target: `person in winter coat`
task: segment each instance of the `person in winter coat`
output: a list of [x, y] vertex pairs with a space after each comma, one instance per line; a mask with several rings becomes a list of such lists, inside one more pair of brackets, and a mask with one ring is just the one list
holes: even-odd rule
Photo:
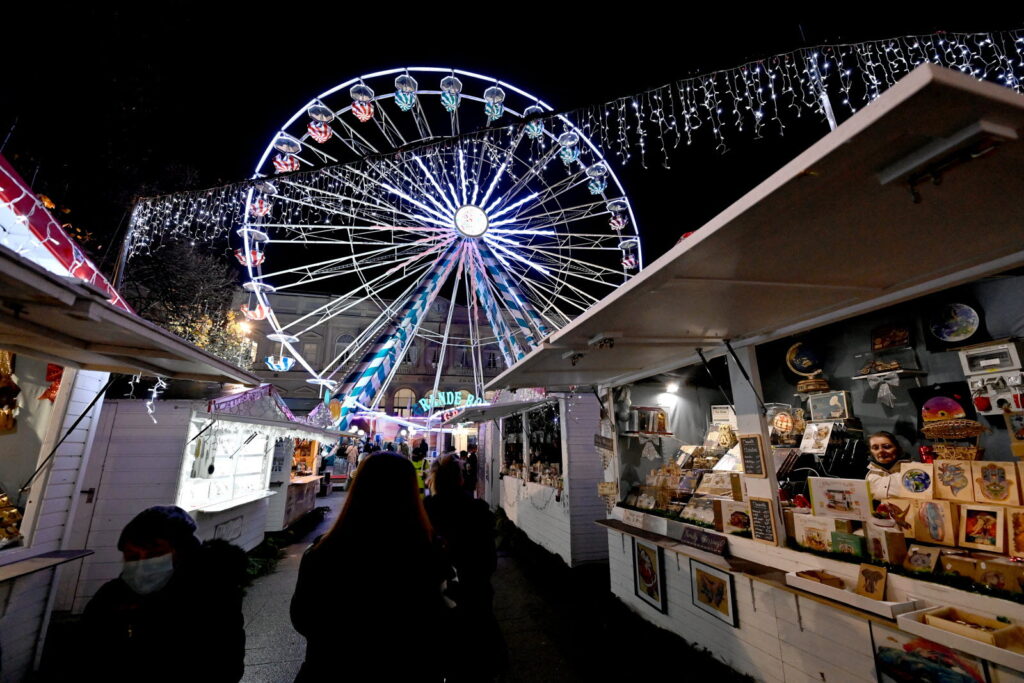
[[[335, 524], [304, 553], [291, 606], [291, 619], [295, 629], [307, 639], [306, 656], [296, 682], [328, 680], [437, 682], [442, 680], [442, 661], [420, 648], [408, 649], [409, 640], [420, 643], [438, 631], [447, 610], [442, 591], [445, 581], [450, 578], [451, 566], [434, 536], [421, 501], [416, 473], [411, 462], [397, 453], [381, 452], [369, 456], [359, 467], [353, 486]], [[339, 584], [350, 587], [344, 611], [356, 620], [356, 627], [346, 630], [343, 649], [339, 652], [339, 615], [323, 609], [323, 586]]]
[[242, 601], [247, 559], [243, 550], [224, 541], [201, 543], [195, 536], [196, 523], [184, 510], [175, 506], [155, 506], [141, 512], [123, 529], [117, 545], [125, 560], [120, 576], [104, 584], [88, 603], [83, 614], [82, 656], [89, 679], [108, 681], [240, 681], [244, 671], [245, 640]]
[[450, 661], [445, 680], [451, 682], [488, 680], [497, 673], [504, 664], [506, 656], [505, 644], [494, 616], [492, 607], [493, 597], [491, 578], [497, 566], [494, 529], [494, 517], [485, 501], [474, 498], [464, 487], [461, 464], [452, 453], [440, 457], [430, 482], [432, 495], [427, 498], [424, 505], [435, 532], [442, 540], [457, 574], [456, 589], [449, 594], [456, 602], [454, 618], [455, 628], [463, 643], [459, 656]]
[[868, 439], [869, 453], [869, 462], [865, 478], [869, 483], [872, 497], [877, 500], [882, 500], [890, 496], [889, 488], [894, 476], [898, 477], [901, 463], [911, 461], [897, 441], [895, 436], [891, 432], [881, 431], [870, 435]]

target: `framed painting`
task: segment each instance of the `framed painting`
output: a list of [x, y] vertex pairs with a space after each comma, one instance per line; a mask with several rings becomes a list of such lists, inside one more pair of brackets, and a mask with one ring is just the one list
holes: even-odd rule
[[930, 501], [919, 501], [916, 506], [915, 535], [915, 540], [942, 545], [956, 546], [957, 538], [959, 506], [955, 502], [940, 500], [932, 500]]
[[935, 498], [961, 502], [974, 502], [974, 488], [972, 484], [972, 462], [965, 460], [950, 460], [940, 459], [933, 462], [934, 476], [933, 486]]
[[934, 486], [934, 472], [932, 463], [904, 462], [901, 466], [898, 478], [896, 482], [897, 492], [892, 491], [892, 484], [890, 488], [890, 495], [902, 498], [925, 500], [934, 498], [933, 492]]
[[812, 422], [830, 420], [836, 421], [845, 420], [853, 417], [849, 407], [849, 393], [845, 391], [833, 391], [813, 394], [807, 398]]
[[807, 477], [807, 483], [814, 515], [846, 519], [867, 520], [872, 512], [869, 484], [863, 479], [849, 479], [814, 477]]
[[738, 627], [738, 616], [736, 606], [733, 576], [729, 573], [690, 558], [690, 565], [692, 597], [693, 604], [700, 609], [734, 627]]
[[977, 504], [962, 504], [959, 525], [959, 545], [963, 547], [989, 551], [996, 553], [1003, 553], [1005, 544], [1004, 540], [1005, 524], [1004, 517], [1006, 508], [999, 506], [992, 506]]
[[1009, 507], [1005, 510], [1007, 517], [1007, 528], [1008, 550], [1009, 555], [1016, 558], [1024, 559], [1024, 507]]
[[645, 602], [663, 613], [667, 613], [667, 596], [665, 591], [664, 550], [659, 546], [633, 537], [633, 569], [635, 594]]

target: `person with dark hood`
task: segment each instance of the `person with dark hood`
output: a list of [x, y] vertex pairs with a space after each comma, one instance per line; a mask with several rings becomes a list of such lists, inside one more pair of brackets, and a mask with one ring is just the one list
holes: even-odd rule
[[475, 498], [464, 488], [461, 465], [453, 453], [439, 457], [430, 481], [432, 495], [423, 503], [436, 533], [441, 539], [457, 574], [457, 588], [450, 594], [456, 603], [454, 618], [455, 629], [463, 638], [464, 646], [449, 664], [445, 681], [455, 682], [488, 680], [497, 673], [504, 664], [506, 656], [505, 644], [493, 613], [493, 593], [491, 578], [497, 566], [494, 531], [495, 519], [486, 502]]
[[194, 533], [197, 525], [189, 514], [177, 506], [155, 506], [142, 511], [125, 526], [116, 545], [123, 555], [123, 568], [119, 577], [104, 584], [86, 606], [83, 616], [83, 654], [89, 678], [106, 681], [240, 681], [244, 671], [245, 638], [242, 602], [247, 557], [241, 549], [221, 540], [201, 543]]
[[[306, 656], [296, 682], [328, 680], [437, 682], [442, 680], [441, 659], [429, 655], [423, 646], [445, 620], [446, 604], [442, 590], [452, 569], [434, 535], [422, 504], [415, 471], [410, 461], [397, 453], [381, 452], [369, 456], [361, 465], [338, 519], [327, 533], [317, 539], [302, 558], [290, 613], [294, 628], [307, 639]], [[353, 626], [339, 640], [339, 614], [323, 609], [323, 586], [336, 584], [350, 587], [344, 610]]]
[[478, 470], [479, 464], [476, 447], [474, 446], [469, 449], [463, 457], [464, 479], [464, 488], [470, 495], [475, 497], [478, 479]]
[[892, 478], [898, 476], [902, 463], [911, 461], [897, 441], [895, 435], [886, 431], [879, 431], [869, 436], [868, 441], [869, 460], [867, 472], [865, 477], [869, 484], [872, 497], [877, 500], [882, 500], [889, 497], [889, 489]]

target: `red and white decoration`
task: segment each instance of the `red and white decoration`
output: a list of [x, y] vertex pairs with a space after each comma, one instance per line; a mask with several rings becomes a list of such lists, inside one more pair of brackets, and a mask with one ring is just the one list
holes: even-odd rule
[[352, 104], [352, 112], [360, 122], [366, 122], [373, 118], [374, 114], [374, 107], [372, 102], [367, 102], [359, 101]]
[[272, 205], [261, 197], [250, 204], [250, 214], [256, 217], [263, 217], [269, 214]]
[[294, 155], [290, 155], [276, 154], [273, 160], [274, 167], [277, 173], [282, 173], [296, 171], [300, 169], [300, 163]]
[[259, 303], [253, 307], [251, 309], [248, 304], [243, 304], [240, 306], [240, 310], [246, 319], [252, 321], [261, 321], [266, 319], [269, 313], [269, 307], [262, 303]]
[[247, 255], [244, 249], [240, 248], [234, 251], [236, 258], [242, 266], [259, 266], [265, 261], [266, 254], [256, 249], [250, 249]]
[[307, 130], [311, 138], [312, 138], [319, 143], [326, 143], [333, 135], [332, 129], [325, 123], [316, 120], [308, 122]]

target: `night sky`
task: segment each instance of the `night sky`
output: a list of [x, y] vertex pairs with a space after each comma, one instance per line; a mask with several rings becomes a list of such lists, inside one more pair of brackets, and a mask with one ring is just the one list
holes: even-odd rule
[[[5, 9], [4, 74], [0, 87], [0, 143], [4, 154], [36, 189], [57, 201], [61, 218], [93, 234], [92, 251], [108, 270], [133, 197], [213, 186], [247, 178], [270, 137], [293, 112], [315, 94], [360, 73], [401, 66], [451, 66], [490, 75], [520, 86], [561, 110], [603, 101], [690, 76], [818, 43], [856, 41], [943, 30], [968, 32], [1007, 29], [1024, 25], [1010, 16], [997, 23], [955, 15], [916, 19], [860, 15], [827, 21], [817, 19], [826, 6], [813, 15], [788, 18], [762, 11], [742, 12], [739, 5], [690, 5], [698, 15], [664, 16], [653, 2], [633, 6], [651, 8], [646, 16], [599, 11], [551, 12], [549, 3], [476, 3], [463, 10], [447, 2], [436, 11], [403, 12], [400, 5], [372, 16], [369, 9], [330, 10], [327, 3], [290, 3], [279, 13], [166, 3], [161, 10], [52, 9], [22, 16]], [[822, 135], [828, 127], [815, 117], [805, 117], [780, 137], [774, 132], [755, 142], [747, 133], [731, 134], [728, 154], [717, 153], [708, 139], [673, 154], [668, 172], [656, 162], [646, 171], [634, 162], [619, 173], [636, 211], [648, 263], [668, 249], [682, 233], [697, 228]], [[744, 19], [741, 26], [727, 26], [723, 20]]]

